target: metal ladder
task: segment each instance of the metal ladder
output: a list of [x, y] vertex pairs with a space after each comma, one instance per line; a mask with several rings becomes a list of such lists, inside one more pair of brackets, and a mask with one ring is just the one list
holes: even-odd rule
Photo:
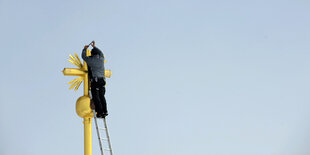
[[[101, 152], [101, 155], [104, 155], [104, 151], [109, 151], [110, 155], [113, 155], [112, 150], [111, 142], [110, 139], [108, 131], [107, 122], [106, 124], [106, 119], [104, 118], [98, 118], [96, 117], [96, 113], [95, 110], [93, 110], [95, 123], [96, 127], [97, 133], [98, 138]], [[98, 125], [97, 118], [98, 120], [103, 119], [104, 127], [105, 128], [100, 128]], [[101, 137], [100, 130], [104, 130], [105, 132], [105, 136], [106, 136], [105, 138]], [[108, 148], [104, 148], [103, 145], [104, 142], [107, 142], [108, 144]]]

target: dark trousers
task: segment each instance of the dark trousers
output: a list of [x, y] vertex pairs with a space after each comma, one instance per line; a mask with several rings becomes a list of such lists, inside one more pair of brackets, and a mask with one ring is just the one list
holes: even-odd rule
[[95, 105], [95, 110], [97, 113], [98, 114], [107, 114], [107, 109], [106, 100], [104, 94], [105, 96], [105, 85], [106, 83], [104, 78], [92, 78], [91, 81], [91, 88], [92, 98]]

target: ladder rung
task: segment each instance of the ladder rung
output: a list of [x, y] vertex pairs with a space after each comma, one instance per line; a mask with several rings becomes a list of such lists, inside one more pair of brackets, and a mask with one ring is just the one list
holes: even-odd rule
[[106, 140], [107, 141], [109, 139], [105, 138], [99, 138], [102, 140]]
[[112, 150], [106, 148], [103, 150], [110, 151]]
[[101, 130], [106, 130], [106, 128], [98, 128]]

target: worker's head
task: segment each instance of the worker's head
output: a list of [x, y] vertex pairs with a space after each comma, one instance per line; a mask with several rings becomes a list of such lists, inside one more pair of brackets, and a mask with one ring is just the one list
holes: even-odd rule
[[99, 55], [100, 51], [99, 53], [98, 49], [94, 48], [92, 50], [88, 49], [86, 51], [86, 56], [88, 57], [92, 56], [96, 56]]
[[97, 48], [93, 48], [91, 51], [91, 56], [95, 56], [100, 54], [100, 52]]

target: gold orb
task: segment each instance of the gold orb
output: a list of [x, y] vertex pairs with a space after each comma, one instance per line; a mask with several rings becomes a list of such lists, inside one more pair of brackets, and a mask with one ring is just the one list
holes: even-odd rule
[[91, 108], [90, 105], [90, 97], [88, 96], [81, 96], [76, 102], [76, 111], [77, 115], [83, 118], [88, 117], [93, 117], [93, 113]]

